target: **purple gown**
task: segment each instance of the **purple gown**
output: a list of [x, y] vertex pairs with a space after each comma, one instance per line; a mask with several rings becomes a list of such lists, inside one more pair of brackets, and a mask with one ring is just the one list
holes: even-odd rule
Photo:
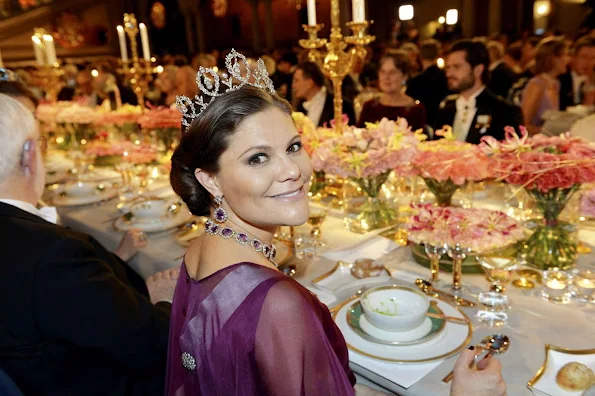
[[238, 395], [329, 396], [354, 395], [355, 378], [348, 365], [348, 351], [343, 337], [333, 321], [327, 308], [316, 297], [294, 280], [279, 272], [254, 263], [239, 263], [221, 270], [199, 281], [190, 278], [183, 263], [177, 284], [172, 308], [166, 384], [166, 396], [214, 395], [231, 396]]

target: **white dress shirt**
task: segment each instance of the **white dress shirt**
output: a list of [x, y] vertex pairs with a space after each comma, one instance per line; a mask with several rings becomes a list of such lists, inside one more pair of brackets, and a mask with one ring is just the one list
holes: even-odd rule
[[307, 113], [308, 118], [312, 121], [313, 124], [317, 126], [320, 120], [323, 111], [327, 96], [327, 91], [325, 87], [322, 87], [318, 93], [310, 100], [303, 103], [303, 106]]
[[572, 81], [573, 87], [574, 103], [576, 104], [580, 104], [581, 102], [581, 89], [583, 85], [587, 80], [587, 76], [582, 76], [573, 71], [571, 71]]
[[27, 202], [22, 201], [18, 200], [6, 199], [0, 199], [0, 202], [16, 207], [29, 213], [39, 217], [53, 224], [57, 224], [58, 220], [58, 215], [55, 207], [51, 207], [47, 206], [38, 209], [33, 205]]
[[483, 87], [466, 100], [461, 94], [456, 101], [456, 113], [453, 125], [453, 133], [458, 141], [466, 141], [467, 136], [474, 118], [477, 111], [476, 102], [476, 98], [484, 91], [485, 87]]

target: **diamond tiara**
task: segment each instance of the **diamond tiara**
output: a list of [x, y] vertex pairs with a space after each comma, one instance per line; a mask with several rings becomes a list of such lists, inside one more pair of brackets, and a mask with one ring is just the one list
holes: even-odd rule
[[[256, 70], [251, 71], [249, 63], [245, 56], [232, 49], [225, 59], [225, 63], [228, 71], [220, 77], [216, 70], [209, 68], [200, 67], [196, 76], [196, 83], [202, 93], [212, 99], [205, 102], [205, 96], [197, 94], [193, 99], [183, 96], [176, 96], [176, 107], [182, 114], [182, 125], [187, 128], [206, 108], [215, 98], [221, 96], [230, 91], [238, 90], [244, 86], [249, 85], [266, 90], [271, 93], [275, 94], [275, 89], [262, 59], [258, 59]], [[224, 90], [220, 91], [220, 83], [228, 87]], [[245, 74], [243, 76], [240, 62], [244, 65]]]

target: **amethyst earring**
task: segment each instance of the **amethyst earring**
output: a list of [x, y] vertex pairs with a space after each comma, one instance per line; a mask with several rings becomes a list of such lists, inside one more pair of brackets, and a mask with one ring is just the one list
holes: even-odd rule
[[214, 202], [216, 206], [213, 217], [215, 221], [219, 223], [223, 223], [227, 220], [228, 216], [226, 211], [225, 210], [222, 206], [222, 197], [220, 196], [216, 196], [214, 200]]

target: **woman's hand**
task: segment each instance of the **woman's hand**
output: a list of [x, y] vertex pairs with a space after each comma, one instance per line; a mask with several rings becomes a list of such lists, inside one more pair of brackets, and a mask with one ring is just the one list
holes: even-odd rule
[[501, 373], [501, 365], [499, 360], [490, 357], [482, 360], [477, 363], [477, 370], [469, 368], [473, 362], [475, 356], [473, 350], [466, 349], [459, 357], [454, 367], [454, 374], [450, 396], [466, 396], [470, 395], [477, 396], [506, 396], [506, 385]]
[[155, 304], [163, 301], [172, 303], [175, 289], [180, 270], [179, 268], [175, 268], [159, 272], [156, 273], [148, 278], [146, 282], [151, 302]]

